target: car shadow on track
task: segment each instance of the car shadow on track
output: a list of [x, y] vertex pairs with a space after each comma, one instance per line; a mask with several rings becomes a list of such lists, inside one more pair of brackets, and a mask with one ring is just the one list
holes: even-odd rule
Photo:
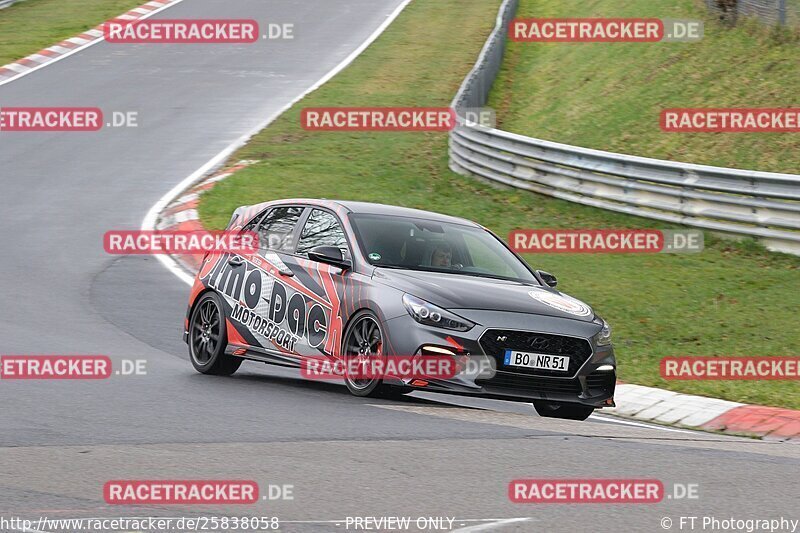
[[[239, 382], [260, 383], [273, 386], [277, 385], [297, 391], [314, 391], [334, 395], [338, 398], [351, 398], [354, 402], [376, 404], [400, 404], [420, 406], [437, 406], [445, 408], [464, 408], [464, 405], [453, 405], [432, 399], [411, 395], [404, 395], [388, 397], [357, 397], [351, 394], [344, 384], [328, 381], [310, 380], [301, 377], [297, 369], [269, 365], [265, 365], [264, 372], [240, 371], [230, 377], [222, 378]], [[480, 407], [469, 407], [478, 409]]]

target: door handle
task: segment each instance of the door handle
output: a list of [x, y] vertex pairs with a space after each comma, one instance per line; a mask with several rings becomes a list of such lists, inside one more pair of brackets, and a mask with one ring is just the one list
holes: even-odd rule
[[293, 277], [295, 275], [293, 271], [289, 270], [278, 270], [278, 273], [283, 276], [289, 277]]
[[236, 256], [232, 256], [234, 257], [229, 258], [228, 263], [230, 265], [236, 267], [240, 266], [244, 264], [244, 260], [240, 257]]

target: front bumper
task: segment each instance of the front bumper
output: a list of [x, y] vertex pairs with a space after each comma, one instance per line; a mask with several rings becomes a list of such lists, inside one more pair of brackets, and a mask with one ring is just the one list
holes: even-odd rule
[[[470, 368], [492, 368], [484, 372], [465, 371], [447, 380], [430, 380], [416, 389], [517, 401], [542, 400], [587, 405], [598, 408], [614, 406], [613, 398], [616, 380], [616, 363], [612, 346], [597, 346], [593, 339], [602, 327], [596, 323], [554, 317], [492, 311], [454, 310], [452, 311], [478, 324], [469, 332], [459, 332], [420, 325], [411, 316], [402, 316], [388, 320], [384, 323], [392, 355], [417, 355], [425, 345], [445, 347], [475, 362]], [[503, 342], [522, 342], [524, 338], [513, 339], [513, 332], [535, 333], [548, 338], [563, 337], [566, 341], [554, 346], [557, 354], [571, 356], [570, 370], [562, 373], [505, 366], [498, 351], [501, 344], [484, 336], [506, 331], [511, 332], [512, 339]], [[519, 351], [519, 346], [506, 346]]]

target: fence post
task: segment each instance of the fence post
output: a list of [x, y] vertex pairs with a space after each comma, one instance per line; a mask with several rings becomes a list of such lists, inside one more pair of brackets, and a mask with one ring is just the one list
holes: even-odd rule
[[786, 25], [786, 0], [778, 0], [778, 23], [781, 27]]

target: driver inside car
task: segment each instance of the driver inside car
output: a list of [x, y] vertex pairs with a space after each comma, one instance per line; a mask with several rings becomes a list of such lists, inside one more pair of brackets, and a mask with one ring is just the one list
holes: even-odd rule
[[450, 267], [452, 264], [452, 250], [449, 244], [445, 242], [441, 242], [436, 245], [432, 252], [431, 259], [431, 266], [438, 267]]

